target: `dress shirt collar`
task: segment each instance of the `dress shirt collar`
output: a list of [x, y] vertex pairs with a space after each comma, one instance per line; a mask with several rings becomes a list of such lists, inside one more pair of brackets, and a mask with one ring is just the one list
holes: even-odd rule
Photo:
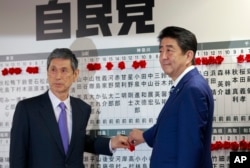
[[[62, 101], [55, 96], [51, 90], [48, 91], [49, 97], [52, 103], [53, 109], [56, 109], [58, 106]], [[70, 110], [70, 97], [69, 95], [67, 99], [63, 101], [67, 109]]]
[[175, 86], [176, 87], [180, 80], [190, 71], [196, 67], [192, 65], [188, 67], [187, 67], [177, 79], [173, 82], [173, 86]]

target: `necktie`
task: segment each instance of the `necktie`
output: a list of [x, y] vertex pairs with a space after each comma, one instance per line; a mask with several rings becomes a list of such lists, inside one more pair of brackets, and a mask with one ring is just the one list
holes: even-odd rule
[[61, 109], [61, 111], [58, 122], [59, 127], [62, 140], [65, 153], [67, 153], [69, 142], [69, 138], [67, 124], [66, 109], [65, 111], [66, 107], [65, 105], [63, 102], [59, 104], [59, 106]]

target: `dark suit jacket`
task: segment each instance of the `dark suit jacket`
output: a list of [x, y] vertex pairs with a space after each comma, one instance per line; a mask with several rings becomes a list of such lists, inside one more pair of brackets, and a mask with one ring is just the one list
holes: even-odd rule
[[159, 115], [156, 124], [149, 129], [145, 131], [143, 135], [146, 142], [149, 146], [153, 148], [151, 157], [150, 166], [152, 168], [212, 168], [211, 154], [210, 149], [211, 144], [212, 126], [214, 103], [212, 92], [205, 79], [201, 76], [196, 68], [186, 74], [177, 85], [174, 91], [170, 96]]
[[17, 104], [13, 119], [11, 131], [10, 154], [10, 168], [80, 168], [84, 168], [83, 161], [83, 151], [98, 154], [112, 155], [109, 148], [109, 138], [99, 137], [97, 138], [86, 135], [86, 128], [91, 111], [91, 107], [80, 99], [72, 97], [70, 99], [72, 110], [72, 134], [68, 152], [65, 156], [57, 122], [54, 113], [52, 105], [47, 92], [46, 93], [38, 96], [21, 101]]

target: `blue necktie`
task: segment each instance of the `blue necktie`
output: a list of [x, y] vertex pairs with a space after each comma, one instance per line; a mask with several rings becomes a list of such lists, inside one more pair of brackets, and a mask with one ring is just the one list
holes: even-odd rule
[[65, 105], [63, 102], [59, 104], [59, 106], [61, 109], [61, 111], [58, 122], [61, 136], [62, 140], [65, 153], [66, 154], [68, 150], [69, 141], [69, 137], [67, 125], [67, 121], [66, 110], [65, 111], [66, 107]]

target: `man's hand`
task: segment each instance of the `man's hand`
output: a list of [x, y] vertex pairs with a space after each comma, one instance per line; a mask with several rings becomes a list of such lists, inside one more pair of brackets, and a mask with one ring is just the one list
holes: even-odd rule
[[135, 145], [135, 146], [140, 144], [146, 141], [144, 139], [143, 136], [143, 131], [138, 129], [133, 129], [129, 134], [128, 139], [129, 143]]
[[118, 135], [111, 138], [111, 145], [112, 149], [122, 148], [126, 149], [130, 147], [129, 146], [128, 137], [126, 136], [120, 135]]

